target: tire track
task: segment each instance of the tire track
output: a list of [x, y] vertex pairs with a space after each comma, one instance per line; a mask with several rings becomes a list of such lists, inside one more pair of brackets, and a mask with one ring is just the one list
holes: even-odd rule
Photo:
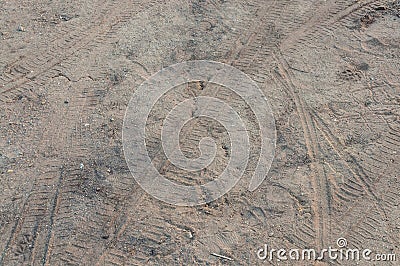
[[[344, 168], [349, 170], [354, 179], [350, 178], [345, 184], [345, 188], [341, 188], [341, 190], [335, 189], [337, 198], [341, 201], [348, 201], [343, 204], [348, 206], [351, 201], [354, 205], [366, 201], [371, 200], [374, 202], [374, 214], [366, 212], [365, 208], [360, 208], [360, 212], [356, 211], [355, 213], [361, 213], [360, 216], [354, 215], [351, 208], [347, 214], [352, 213], [351, 217], [365, 217], [366, 215], [373, 220], [373, 217], [387, 217], [387, 213], [384, 209], [382, 196], [377, 193], [375, 188], [378, 182], [382, 177], [389, 178], [391, 175], [387, 173], [387, 169], [396, 169], [394, 155], [392, 154], [397, 154], [398, 150], [396, 146], [398, 141], [395, 137], [390, 137], [396, 135], [391, 129], [381, 138], [379, 142], [378, 152], [373, 156], [369, 155], [359, 159], [352, 155], [347, 153], [342, 145], [315, 111], [311, 111], [312, 120], [316, 130], [320, 131], [323, 135], [325, 141], [332, 147], [335, 152], [342, 160]], [[376, 220], [371, 223], [361, 219], [363, 225], [358, 225], [357, 230], [358, 235], [353, 235], [360, 247], [365, 241], [373, 237], [368, 235], [368, 225], [370, 228], [369, 233], [379, 227], [382, 222]], [[362, 10], [357, 8], [357, 16], [366, 10], [377, 8], [372, 6], [362, 6]], [[333, 223], [332, 230], [336, 231], [341, 220], [339, 219]], [[347, 222], [352, 221], [346, 214], [340, 216], [345, 217]], [[366, 166], [371, 160], [370, 171]], [[375, 115], [372, 111], [366, 115]], [[351, 229], [346, 229], [346, 232], [352, 232]], [[362, 236], [363, 240], [360, 240], [358, 236]], [[389, 129], [391, 123], [387, 122]], [[379, 1], [373, 3], [376, 5]], [[397, 205], [391, 205], [392, 208]], [[343, 234], [338, 235], [343, 237]], [[358, 119], [358, 116], [354, 118]]]
[[[13, 84], [23, 83], [25, 79], [36, 79], [46, 66], [49, 63], [53, 60], [56, 60], [59, 55], [60, 51], [66, 54], [68, 53], [65, 51], [61, 51], [73, 47], [75, 43], [85, 38], [85, 32], [89, 33], [88, 35], [92, 34], [98, 28], [104, 26], [104, 19], [107, 14], [107, 10], [113, 10], [112, 6], [105, 0], [102, 5], [98, 9], [100, 10], [98, 16], [94, 17], [87, 26], [75, 25], [76, 22], [73, 20], [68, 24], [60, 26], [59, 33], [56, 33], [50, 49], [49, 47], [49, 43], [41, 43], [45, 47], [40, 47], [37, 53], [41, 55], [40, 56], [29, 54], [22, 56], [22, 59], [13, 62], [7, 65], [0, 78], [3, 82], [0, 87], [5, 87], [7, 86], [12, 87]], [[99, 24], [98, 21], [103, 22]]]
[[[307, 108], [302, 100], [298, 90], [292, 83], [289, 72], [289, 68], [282, 55], [279, 59], [281, 70], [284, 74], [283, 82], [296, 100], [296, 104], [299, 113], [302, 118], [309, 155], [312, 159], [312, 167], [314, 173], [312, 179], [314, 189], [319, 191], [314, 192], [314, 204], [319, 204], [312, 207], [317, 217], [313, 224], [316, 228], [316, 236], [313, 235], [309, 228], [303, 233], [316, 239], [317, 247], [322, 247], [329, 240], [328, 235], [329, 234], [330, 194], [326, 175], [323, 170], [318, 165], [318, 151], [316, 131], [312, 117], [309, 113]], [[256, 21], [252, 24], [246, 32], [245, 37], [241, 36], [235, 39], [237, 41], [230, 45], [231, 49], [227, 52], [227, 63], [241, 67], [246, 72], [255, 72], [257, 82], [263, 82], [267, 76], [259, 72], [260, 64], [264, 67], [266, 59], [273, 57], [271, 51], [276, 50], [276, 41], [265, 45], [265, 41], [261, 38], [263, 34], [270, 34], [271, 32], [264, 29], [265, 22], [277, 20], [282, 16], [281, 11], [288, 2], [282, 1], [268, 5], [264, 5], [259, 14], [267, 15], [261, 19], [263, 23]], [[331, 26], [332, 21], [336, 24], [346, 17], [359, 10], [365, 7], [375, 1], [370, 1], [362, 5], [357, 3], [342, 12], [334, 13], [332, 18], [331, 11], [333, 5], [331, 2], [321, 8], [326, 11], [320, 15], [320, 19], [327, 25]], [[316, 20], [296, 30], [287, 39], [288, 45], [285, 38], [283, 42], [283, 49], [299, 44], [294, 40], [299, 39], [297, 33], [307, 35], [311, 31], [315, 34], [314, 29], [321, 20]], [[343, 5], [348, 6], [348, 2], [342, 1], [335, 6], [336, 10], [339, 11], [343, 10]], [[287, 28], [291, 30], [298, 28], [296, 24], [289, 22]], [[306, 21], [310, 17], [304, 16], [302, 20]], [[319, 180], [318, 176], [323, 176], [325, 180]], [[264, 46], [260, 50], [260, 45]], [[271, 7], [271, 11], [267, 9]], [[257, 64], [257, 68], [253, 67]], [[320, 200], [321, 197], [325, 199]]]
[[[318, 149], [315, 122], [306, 105], [298, 94], [299, 93], [293, 85], [289, 85], [289, 89], [297, 100], [295, 101], [298, 108], [298, 112], [302, 118], [303, 129], [306, 135], [305, 138], [310, 157], [317, 160], [314, 164], [313, 188], [321, 190], [314, 193], [315, 202], [319, 202], [318, 206], [314, 205], [313, 208], [317, 216], [313, 226], [317, 226], [316, 231], [317, 246], [321, 247], [329, 241], [330, 216], [331, 212], [331, 189], [325, 171], [321, 168], [318, 165]], [[290, 37], [282, 41], [281, 49], [284, 50], [289, 48], [296, 49], [300, 45], [304, 45], [305, 42], [298, 35], [311, 36], [315, 38], [320, 34], [326, 32], [326, 29], [333, 29], [339, 25], [341, 25], [351, 18], [360, 16], [360, 13], [371, 8], [370, 5], [380, 3], [383, 1], [371, 1], [354, 4], [342, 11], [344, 6], [349, 5], [344, 1], [340, 1], [335, 7], [335, 11], [333, 15], [322, 12], [319, 20], [315, 20], [296, 31], [292, 32]], [[285, 62], [283, 58], [277, 58], [280, 63], [281, 72], [289, 72], [290, 68]], [[261, 82], [266, 79], [265, 75], [256, 74], [256, 81]], [[324, 7], [321, 10], [331, 10], [333, 6], [328, 3], [328, 8]], [[266, 53], [262, 54], [259, 52], [258, 57], [262, 57], [270, 54]], [[287, 83], [292, 79], [286, 76], [284, 82]], [[247, 64], [248, 67], [254, 61], [250, 59]], [[370, 188], [368, 192], [373, 193]], [[267, 50], [272, 48], [267, 46]], [[318, 179], [323, 176], [323, 180]], [[296, 38], [300, 41], [295, 42]], [[351, 159], [354, 163], [354, 158]], [[257, 38], [252, 37], [253, 40]]]
[[49, 205], [48, 199], [55, 195], [52, 190], [52, 186], [57, 186], [62, 178], [62, 175], [58, 169], [58, 164], [55, 162], [49, 162], [46, 166], [53, 169], [42, 174], [36, 181], [34, 185], [34, 189], [28, 197], [26, 205], [23, 210], [21, 216], [16, 225], [16, 230], [13, 230], [9, 238], [8, 245], [6, 246], [0, 261], [0, 265], [33, 265], [39, 261], [43, 261], [44, 256], [42, 252], [40, 252], [40, 248], [48, 245], [47, 237], [51, 232], [51, 228], [45, 225], [50, 224], [55, 214], [47, 210], [55, 206]]
[[281, 50], [290, 54], [296, 54], [297, 52], [298, 45], [309, 44], [313, 45], [306, 40], [313, 40], [319, 38], [323, 34], [330, 34], [337, 26], [342, 24], [344, 20], [353, 15], [357, 12], [365, 8], [370, 9], [372, 4], [377, 5], [386, 1], [374, 0], [355, 1], [349, 4], [349, 1], [341, 0], [339, 1], [328, 1], [328, 3], [317, 10], [317, 15], [312, 17], [310, 20], [299, 29], [285, 39], [280, 47]]
[[[296, 86], [290, 83], [292, 79], [290, 72], [290, 68], [282, 57], [277, 60], [280, 64], [281, 72], [286, 73], [282, 81], [287, 86], [291, 86], [287, 89], [296, 95], [297, 101], [298, 111], [302, 118], [303, 122], [303, 128], [306, 135], [305, 137], [309, 153], [314, 158], [313, 175], [314, 189], [322, 189], [313, 195], [319, 202], [318, 206], [314, 204], [313, 208], [318, 217], [314, 223], [316, 230], [316, 236], [313, 235], [312, 229], [309, 226], [303, 233], [316, 239], [317, 246], [323, 246], [329, 239], [328, 235], [330, 226], [330, 217], [331, 205], [329, 201], [330, 195], [327, 178], [324, 170], [317, 165], [319, 158], [319, 152], [316, 131], [320, 129], [315, 126], [316, 122], [303, 101]], [[271, 52], [266, 50], [271, 50], [275, 44], [267, 45], [265, 50], [260, 51], [258, 45], [264, 41], [258, 36], [265, 33], [262, 26], [260, 26], [247, 32], [246, 37], [247, 41], [242, 45], [238, 38], [235, 46], [229, 54], [228, 62], [241, 67], [247, 72], [255, 72], [253, 65], [257, 64], [260, 62], [254, 60], [260, 58], [271, 58]], [[314, 29], [318, 23], [312, 25], [309, 24], [299, 31], [306, 35], [310, 34], [315, 37], [321, 32], [325, 32], [327, 28], [333, 28], [339, 24], [343, 24], [345, 20], [354, 15], [353, 13], [370, 8], [369, 5], [377, 1], [371, 1], [366, 4], [357, 3], [344, 11], [336, 13], [334, 17], [330, 17], [325, 28], [319, 29], [315, 32]], [[266, 76], [256, 73], [260, 78], [257, 79], [258, 82], [265, 80]], [[286, 49], [299, 43], [292, 41], [292, 44], [282, 46]], [[342, 11], [342, 4], [345, 2], [340, 2], [336, 7], [338, 11]], [[320, 176], [324, 176], [324, 180], [318, 180]], [[325, 14], [320, 16], [325, 20]], [[321, 194], [324, 199], [320, 200]], [[335, 26], [329, 25], [331, 22]], [[295, 242], [300, 241], [300, 237]]]
[[90, 51], [94, 47], [104, 42], [114, 34], [122, 25], [138, 13], [150, 7], [158, 1], [153, 1], [129, 1], [125, 3], [117, 2], [112, 2], [104, 7], [98, 18], [93, 19], [94, 22], [88, 27], [83, 29], [77, 26], [67, 30], [73, 31], [67, 37], [56, 43], [44, 52], [41, 52], [40, 57], [33, 56], [21, 62], [15, 62], [5, 70], [1, 79], [6, 82], [0, 85], [0, 101], [10, 101], [17, 92], [21, 93], [32, 88], [32, 85], [42, 85], [51, 77], [57, 75], [58, 71], [53, 69], [66, 60], [77, 56], [82, 51]]
[[[94, 33], [78, 43], [81, 45], [76, 45], [73, 52], [64, 55], [63, 58], [57, 60], [53, 58], [46, 59], [43, 68], [30, 76], [27, 69], [19, 68], [18, 71], [23, 73], [20, 78], [10, 77], [12, 81], [6, 86], [10, 91], [3, 93], [9, 96], [21, 87], [32, 91], [34, 86], [45, 83], [50, 75], [57, 74], [58, 71], [53, 69], [59, 66], [60, 63], [65, 61], [72, 57], [78, 56], [78, 54], [87, 50], [86, 45], [90, 43], [97, 43], [93, 39], [96, 34]], [[234, 45], [229, 61], [248, 69], [249, 71], [254, 72], [254, 65], [259, 63], [258, 58], [267, 59], [271, 57], [270, 49], [277, 44], [273, 42], [261, 50], [256, 46], [265, 41], [259, 35], [270, 31], [263, 31], [262, 26], [252, 28], [252, 26], [246, 43], [242, 46], [238, 47]], [[287, 89], [298, 98], [298, 109], [303, 121], [304, 130], [307, 135], [308, 147], [309, 151], [313, 156], [315, 160], [318, 160], [318, 154], [316, 150], [316, 140], [315, 129], [313, 125], [314, 121], [309, 116], [307, 108], [299, 95], [299, 91], [291, 81], [291, 75], [286, 63], [282, 58], [278, 58], [280, 62], [280, 66], [281, 70], [284, 74], [284, 79], [280, 81], [286, 84]], [[62, 256], [62, 261], [79, 264], [81, 257], [86, 254], [91, 247], [83, 247], [80, 243], [86, 242], [85, 238], [90, 236], [85, 234], [82, 238], [72, 244], [69, 251], [68, 256]], [[109, 219], [113, 211], [105, 210], [104, 213], [94, 215], [100, 217], [97, 224], [85, 227], [85, 229], [90, 230], [98, 228], [104, 223], [100, 221]], [[109, 261], [107, 254], [105, 261], [118, 264], [123, 262], [121, 252], [111, 248]], [[325, 219], [321, 216], [321, 220], [316, 222], [320, 228], [317, 231], [317, 239], [318, 246], [322, 244], [326, 236], [320, 232], [325, 230]], [[101, 28], [102, 36], [109, 36], [107, 33], [107, 25], [113, 24], [110, 19], [103, 23]], [[283, 3], [272, 9], [271, 14], [275, 14], [275, 18], [279, 18], [279, 9], [284, 5]], [[322, 213], [328, 207], [319, 206], [314, 206], [315, 213]], [[307, 25], [305, 28], [300, 30], [302, 33], [312, 30], [313, 26]], [[63, 191], [75, 190], [73, 185], [62, 187]], [[287, 28], [291, 30], [296, 26], [293, 24]], [[266, 76], [260, 76], [259, 81], [263, 81]], [[98, 44], [104, 42], [104, 39], [99, 38]], [[316, 169], [316, 173], [321, 173], [322, 169]], [[69, 210], [61, 205], [61, 209]], [[55, 222], [61, 222], [58, 217]], [[308, 229], [305, 233], [311, 235]], [[315, 184], [314, 189], [320, 187]], [[265, 22], [269, 20], [267, 15]], [[157, 230], [163, 231], [162, 227]], [[44, 78], [39, 76], [44, 74]], [[294, 45], [296, 42], [292, 40]], [[115, 22], [119, 25], [120, 22]], [[246, 48], [251, 46], [251, 49]], [[121, 4], [121, 7], [125, 5]], [[329, 204], [325, 203], [326, 206]], [[3, 97], [8, 98], [8, 96]]]
[[316, 233], [316, 242], [317, 248], [322, 249], [329, 239], [329, 218], [331, 211], [331, 206], [329, 197], [331, 193], [328, 184], [326, 175], [319, 165], [320, 163], [316, 134], [313, 122], [308, 109], [299, 93], [299, 87], [295, 85], [287, 63], [282, 57], [281, 55], [277, 55], [276, 62], [280, 62], [278, 66], [279, 72], [277, 78], [288, 91], [294, 100], [302, 125], [307, 152], [310, 160], [310, 165], [312, 172], [311, 180], [310, 180], [314, 190], [313, 195], [314, 199], [311, 204], [314, 211], [314, 222]]
[[[94, 19], [95, 23], [88, 28], [76, 30], [59, 43], [52, 46], [44, 56], [37, 57], [33, 56], [25, 60], [13, 63], [2, 77], [0, 96], [1, 101], [8, 97], [16, 92], [32, 92], [35, 86], [44, 85], [47, 80], [58, 73], [57, 66], [66, 60], [78, 56], [78, 52], [86, 51], [103, 42], [118, 30], [121, 25], [142, 10], [151, 7], [156, 1], [148, 1], [143, 5], [139, 1], [134, 3], [130, 2], [128, 4], [113, 2], [111, 6], [107, 5], [101, 13], [101, 23], [98, 25], [98, 18]], [[62, 193], [61, 189], [65, 189], [62, 183], [62, 177], [50, 176], [43, 178], [39, 176], [36, 180], [32, 191], [22, 212], [20, 219], [12, 230], [7, 244], [0, 258], [0, 265], [28, 264], [33, 265], [39, 263], [43, 265], [48, 265], [52, 250], [54, 233], [54, 225], [61, 200], [58, 196]], [[57, 167], [57, 162], [51, 166], [45, 165], [45, 167]], [[63, 120], [68, 121], [69, 116], [65, 116]], [[52, 199], [52, 206], [46, 207]], [[78, 105], [78, 111], [83, 107]], [[56, 130], [51, 134], [57, 134]], [[55, 191], [50, 188], [56, 187]], [[47, 139], [54, 139], [52, 136]], [[61, 50], [61, 55], [57, 54]], [[91, 44], [90, 48], [86, 47]]]
[[[314, 223], [316, 227], [316, 243], [318, 248], [323, 248], [324, 244], [329, 242], [331, 224], [330, 217], [331, 217], [332, 205], [331, 201], [332, 195], [331, 187], [325, 171], [319, 165], [319, 150], [316, 132], [315, 121], [306, 104], [302, 99], [297, 88], [293, 83], [290, 72], [290, 68], [280, 51], [276, 51], [280, 55], [276, 60], [278, 63], [279, 73], [283, 80], [282, 84], [286, 87], [295, 100], [294, 101], [300, 116], [305, 138], [308, 154], [311, 160], [311, 165], [313, 173], [312, 182], [314, 190], [318, 190], [314, 194], [313, 209], [316, 215]], [[306, 40], [308, 38], [311, 40], [318, 38], [328, 30], [332, 30], [345, 22], [348, 17], [354, 16], [356, 12], [362, 11], [366, 9], [370, 9], [372, 4], [376, 4], [383, 1], [376, 1], [356, 2], [343, 10], [343, 6], [349, 3], [345, 1], [339, 1], [335, 7], [329, 3], [316, 11], [320, 14], [316, 19], [312, 19], [304, 25], [290, 34], [289, 37], [284, 38], [279, 49], [286, 54], [293, 54], [297, 52], [298, 46], [309, 45]], [[373, 195], [374, 195], [370, 188], [366, 190]], [[356, 160], [352, 158], [353, 163]]]
[[64, 171], [61, 168], [60, 177], [56, 185], [56, 190], [53, 201], [52, 200], [51, 206], [51, 210], [49, 216], [49, 221], [48, 232], [44, 246], [44, 250], [42, 260], [42, 265], [50, 265], [49, 262], [49, 257], [51, 253], [51, 249], [50, 245], [52, 241], [54, 234], [53, 230], [55, 217], [59, 209], [61, 199], [60, 195], [60, 191], [63, 180]]
[[[377, 201], [379, 200], [376, 194], [369, 183], [366, 181], [369, 179], [368, 176], [360, 165], [356, 163], [357, 161], [353, 155], [347, 153], [342, 145], [337, 139], [334, 135], [329, 129], [322, 119], [315, 111], [311, 111], [313, 119], [317, 126], [316, 127], [319, 131], [323, 133], [326, 141], [332, 148], [338, 156], [343, 162], [345, 167], [350, 171], [355, 179], [353, 182], [356, 184], [361, 184], [362, 191], [353, 187], [352, 188], [350, 184], [346, 184], [350, 191], [347, 190], [347, 194], [355, 196], [361, 192], [366, 192], [373, 198]], [[352, 190], [354, 194], [350, 194]]]

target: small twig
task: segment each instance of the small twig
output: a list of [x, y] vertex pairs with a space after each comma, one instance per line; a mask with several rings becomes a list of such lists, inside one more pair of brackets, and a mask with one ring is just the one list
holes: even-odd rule
[[211, 255], [221, 258], [226, 259], [232, 261], [233, 259], [219, 254], [213, 253], [211, 253]]

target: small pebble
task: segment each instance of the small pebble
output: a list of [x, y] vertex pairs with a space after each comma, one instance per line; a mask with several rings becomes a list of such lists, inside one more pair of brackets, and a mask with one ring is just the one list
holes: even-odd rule
[[187, 233], [186, 231], [186, 236], [190, 239], [194, 238], [193, 237], [192, 233], [189, 231]]
[[64, 21], [68, 21], [72, 18], [70, 16], [63, 14], [59, 16], [60, 19]]

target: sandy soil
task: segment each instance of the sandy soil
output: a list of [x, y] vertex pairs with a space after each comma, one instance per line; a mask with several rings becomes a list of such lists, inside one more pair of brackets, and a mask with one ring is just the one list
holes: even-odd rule
[[[400, 133], [400, 5], [399, 1], [349, 0], [263, 0], [249, 1], [233, 0], [171, 1], [149, 0], [103, 0], [75, 1], [0, 1], [0, 265], [336, 265], [356, 265], [355, 261], [262, 261], [256, 252], [266, 244], [275, 249], [321, 249], [336, 246], [337, 238], [346, 238], [349, 248], [370, 249], [375, 253], [400, 255], [399, 161]], [[134, 91], [144, 80], [164, 67], [179, 62], [202, 59], [217, 61], [234, 66], [250, 76], [266, 95], [274, 113], [277, 132], [276, 156], [267, 178], [255, 192], [246, 191], [254, 164], [250, 162], [245, 175], [233, 190], [218, 200], [198, 207], [178, 207], [164, 203], [147, 194], [134, 180], [126, 164], [122, 147], [122, 126], [125, 110]], [[160, 172], [176, 182], [197, 183], [212, 179], [225, 168], [228, 152], [225, 144], [229, 136], [219, 124], [200, 119], [184, 128], [182, 146], [194, 156], [198, 154], [197, 141], [211, 132], [218, 145], [217, 159], [205, 172], [188, 174], [166, 162], [160, 150], [159, 127], [148, 125], [149, 151]], [[201, 84], [189, 84], [166, 95], [154, 109], [149, 121], [158, 122], [174, 100], [196, 95], [217, 95], [236, 106], [243, 106], [235, 95]], [[260, 136], [251, 134], [252, 153], [257, 156]], [[361, 261], [360, 265], [399, 265], [394, 262]], [[242, 119], [251, 126], [254, 117], [244, 107]]]

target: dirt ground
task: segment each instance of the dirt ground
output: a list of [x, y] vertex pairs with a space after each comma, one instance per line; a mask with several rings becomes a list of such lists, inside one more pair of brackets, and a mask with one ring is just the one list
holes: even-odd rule
[[[230, 0], [163, 1], [159, 0], [80, 0], [75, 1], [25, 0], [0, 2], [0, 265], [357, 265], [400, 265], [400, 194], [399, 189], [400, 119], [400, 1], [372, 0], [258, 0], [252, 1]], [[250, 161], [246, 174], [234, 189], [216, 201], [197, 207], [178, 207], [164, 203], [147, 194], [132, 177], [125, 161], [122, 145], [122, 125], [127, 105], [135, 90], [144, 80], [164, 67], [189, 60], [212, 60], [232, 65], [250, 76], [265, 94], [273, 110], [277, 132], [275, 159], [266, 179], [254, 193], [246, 190], [254, 165]], [[167, 163], [160, 152], [159, 127], [148, 126], [148, 148], [160, 172], [176, 182], [197, 183], [212, 179], [224, 169], [229, 151], [224, 144], [229, 136], [218, 123], [200, 119], [184, 128], [182, 143], [188, 153], [195, 157], [199, 139], [210, 133], [220, 145], [215, 163], [205, 172], [188, 174]], [[277, 249], [336, 248], [338, 238], [346, 238], [349, 248], [371, 249], [374, 254], [397, 254], [397, 261], [295, 261], [261, 260], [256, 252], [265, 245]], [[216, 94], [214, 87], [200, 90], [197, 83], [177, 88], [159, 102], [149, 119], [155, 123], [165, 116], [170, 105], [179, 97]], [[233, 105], [242, 106], [232, 93], [217, 93]], [[257, 155], [258, 134], [253, 134], [251, 140], [253, 153]], [[252, 114], [243, 110], [244, 120], [252, 124]]]

